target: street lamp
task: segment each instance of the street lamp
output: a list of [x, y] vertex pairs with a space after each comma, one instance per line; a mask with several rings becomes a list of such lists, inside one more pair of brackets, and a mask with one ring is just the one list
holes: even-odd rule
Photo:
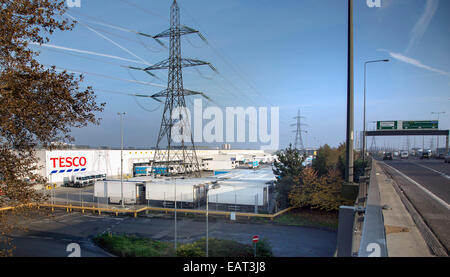
[[176, 186], [177, 186], [176, 182], [176, 178], [174, 178], [174, 229], [174, 243], [175, 253], [177, 250], [177, 199], [176, 195], [177, 193]]
[[119, 112], [117, 113], [120, 117], [120, 121], [121, 137], [121, 169], [120, 173], [121, 187], [121, 205], [123, 209], [124, 207], [123, 188], [123, 115], [127, 114], [124, 112]]
[[209, 227], [208, 216], [209, 214], [208, 199], [209, 185], [206, 185], [206, 257], [209, 257]]
[[363, 149], [362, 153], [363, 159], [363, 163], [365, 162], [366, 144], [366, 72], [367, 64], [371, 63], [384, 62], [389, 62], [389, 59], [385, 59], [381, 60], [376, 60], [368, 61], [364, 63], [364, 113], [363, 118], [364, 116], [363, 123]]
[[347, 103], [346, 146], [346, 158], [345, 183], [353, 183], [353, 168], [354, 164], [353, 153], [354, 110], [354, 84], [353, 51], [353, 0], [348, 0], [348, 29], [347, 36], [348, 34], [347, 73]]
[[[438, 155], [437, 157], [439, 158], [439, 151], [438, 153], [439, 145], [439, 136], [435, 136], [437, 137], [436, 154], [437, 155]], [[440, 114], [445, 114], [445, 112], [433, 112], [430, 114], [437, 114], [437, 119], [439, 125], [439, 118]]]

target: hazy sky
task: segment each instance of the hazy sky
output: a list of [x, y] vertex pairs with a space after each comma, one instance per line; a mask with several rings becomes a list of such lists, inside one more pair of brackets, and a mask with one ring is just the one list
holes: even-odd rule
[[[183, 70], [184, 87], [204, 92], [215, 101], [207, 105], [269, 107], [277, 105], [280, 109], [280, 148], [295, 140], [293, 118], [300, 107], [308, 133], [304, 139], [308, 147], [326, 143], [335, 146], [346, 138], [347, 1], [325, 0], [225, 0], [179, 0], [182, 24], [198, 29], [211, 44], [206, 44], [196, 35], [182, 37], [182, 56], [210, 61], [219, 70], [219, 76], [207, 67], [189, 68]], [[154, 35], [169, 28], [169, 11], [172, 0], [81, 0], [81, 8], [70, 8], [68, 13], [83, 22], [71, 32], [56, 32], [50, 42], [55, 48], [32, 46], [41, 50], [40, 62], [71, 70], [98, 74], [85, 74], [85, 85], [92, 85], [98, 96], [98, 101], [107, 103], [100, 126], [92, 126], [72, 131], [77, 144], [120, 146], [118, 111], [125, 112], [125, 146], [146, 147], [155, 145], [162, 114], [162, 106], [154, 100], [138, 98], [111, 92], [150, 94], [160, 91], [167, 83], [167, 71], [156, 72], [160, 80], [139, 71], [129, 70], [119, 65], [143, 67], [167, 59], [168, 51], [151, 39], [125, 31], [134, 30]], [[450, 39], [448, 33], [450, 25], [450, 1], [428, 0], [381, 0], [382, 8], [369, 8], [364, 0], [355, 0], [355, 130], [362, 131], [364, 61], [389, 58], [391, 63], [369, 64], [367, 76], [367, 121], [384, 120], [428, 120], [437, 118], [431, 112], [446, 112], [440, 119], [440, 129], [450, 129]], [[256, 144], [247, 143], [239, 146], [257, 148]], [[388, 143], [400, 143], [402, 139], [394, 139]], [[62, 50], [61, 46], [77, 50], [73, 51]], [[152, 86], [135, 82], [152, 82]], [[380, 139], [378, 145], [385, 143]]]

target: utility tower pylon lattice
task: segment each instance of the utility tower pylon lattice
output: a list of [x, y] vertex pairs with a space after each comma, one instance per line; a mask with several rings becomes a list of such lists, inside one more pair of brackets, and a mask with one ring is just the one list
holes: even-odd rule
[[[162, 102], [159, 98], [165, 98], [165, 103], [153, 161], [151, 160], [153, 171], [157, 165], [164, 165], [168, 176], [175, 173], [193, 174], [200, 177], [200, 167], [194, 143], [190, 124], [191, 120], [186, 105], [185, 96], [194, 95], [204, 95], [203, 93], [185, 89], [183, 87], [182, 68], [200, 65], [208, 65], [215, 70], [210, 63], [195, 59], [190, 59], [182, 58], [181, 53], [181, 41], [180, 36], [184, 35], [197, 33], [201, 38], [199, 31], [180, 24], [180, 17], [179, 8], [176, 0], [174, 0], [171, 7], [170, 16], [170, 28], [152, 37], [157, 40], [164, 37], [169, 37], [170, 41], [169, 54], [169, 58], [154, 65], [148, 67], [142, 70], [147, 71], [162, 69], [168, 69], [168, 88], [151, 96], [157, 101]], [[161, 149], [161, 142], [167, 139], [167, 150]]]
[[370, 149], [371, 152], [377, 151], [376, 140], [375, 136], [374, 138], [373, 136], [372, 139]]
[[303, 152], [305, 151], [305, 148], [303, 142], [302, 136], [302, 132], [307, 133], [307, 131], [306, 130], [302, 130], [302, 126], [306, 126], [306, 124], [301, 123], [301, 119], [303, 119], [306, 117], [302, 117], [300, 114], [300, 110], [298, 110], [298, 114], [295, 118], [294, 116], [293, 119], [296, 119], [297, 122], [295, 124], [291, 124], [291, 126], [295, 126], [296, 128], [296, 130], [292, 131], [296, 133], [296, 136], [294, 144], [294, 148], [299, 150]]

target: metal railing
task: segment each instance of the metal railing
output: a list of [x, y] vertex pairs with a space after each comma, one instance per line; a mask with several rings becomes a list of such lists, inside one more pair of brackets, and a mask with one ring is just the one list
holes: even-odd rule
[[360, 257], [387, 257], [387, 252], [386, 239], [382, 209], [380, 202], [380, 193], [378, 184], [376, 178], [376, 171], [373, 165], [374, 162], [372, 158], [369, 162], [370, 166], [366, 167], [365, 176], [360, 176], [359, 191], [354, 206], [341, 206], [339, 212], [338, 240], [337, 245], [336, 256], [341, 257], [349, 257], [353, 256]]
[[[148, 211], [175, 212], [175, 208], [171, 208], [151, 207], [148, 206], [140, 208], [130, 209], [122, 209], [105, 207], [93, 206], [84, 206], [68, 204], [62, 204], [43, 203], [39, 204], [34, 204], [38, 209], [42, 207], [49, 208], [53, 211], [56, 209], [64, 209], [68, 212], [72, 212], [74, 210], [79, 210], [83, 213], [86, 211], [91, 211], [95, 212], [100, 215], [103, 213], [112, 213], [117, 215], [120, 214], [133, 214], [135, 218], [140, 213]], [[222, 215], [230, 217], [232, 213], [237, 217], [258, 218], [267, 218], [272, 220], [276, 217], [281, 215], [293, 209], [294, 208], [290, 207], [274, 214], [260, 214], [239, 212], [219, 211], [213, 211], [209, 210], [208, 213], [211, 215]], [[181, 209], [177, 208], [177, 213], [194, 214], [206, 214], [206, 210]], [[15, 207], [5, 207], [0, 209], [0, 211], [4, 211], [13, 210]]]

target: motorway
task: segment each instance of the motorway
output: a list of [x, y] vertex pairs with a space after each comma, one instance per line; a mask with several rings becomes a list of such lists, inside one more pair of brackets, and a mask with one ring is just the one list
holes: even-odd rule
[[[59, 210], [52, 215], [33, 219], [25, 223], [28, 230], [24, 232], [17, 231], [11, 236], [16, 249], [13, 256], [24, 257], [66, 257], [71, 253], [66, 251], [66, 247], [71, 243], [76, 243], [80, 245], [82, 257], [106, 257], [110, 255], [95, 245], [92, 240], [96, 235], [105, 232], [132, 234], [157, 240], [173, 241], [174, 235], [174, 220], [170, 218], [160, 218], [149, 215], [136, 218], [128, 216], [117, 217], [106, 215], [83, 214], [78, 212], [69, 213]], [[333, 256], [336, 244], [337, 236], [336, 232], [311, 228], [270, 224], [263, 223], [259, 224], [242, 223], [232, 222], [210, 218], [209, 229], [209, 237], [235, 240], [242, 243], [251, 244], [252, 235], [259, 235], [261, 239], [266, 238], [272, 246], [274, 256], [281, 257], [329, 257]], [[206, 228], [204, 219], [192, 218], [180, 218], [177, 222], [179, 243], [191, 242], [204, 237]]]
[[442, 160], [430, 159], [421, 160], [415, 157], [411, 157], [403, 160], [398, 159], [383, 161], [387, 166], [382, 166], [393, 178], [405, 195], [440, 242], [446, 249], [448, 254], [450, 243], [450, 164], [446, 163]]

